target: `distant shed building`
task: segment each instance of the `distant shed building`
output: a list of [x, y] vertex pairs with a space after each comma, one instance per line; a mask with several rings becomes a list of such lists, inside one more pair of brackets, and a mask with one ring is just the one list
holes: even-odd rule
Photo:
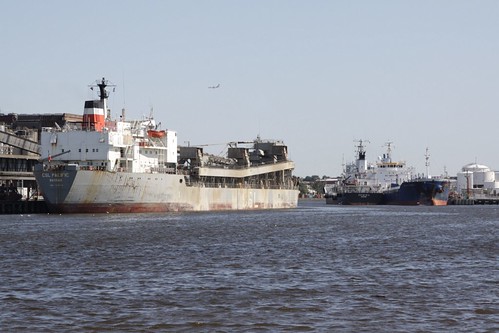
[[[62, 113], [58, 114], [19, 114], [12, 113], [8, 114], [0, 114], [0, 124], [4, 125], [13, 131], [26, 130], [36, 130], [40, 134], [43, 127], [56, 127], [56, 124], [62, 127], [68, 124], [81, 124], [83, 120], [83, 115], [81, 114]], [[39, 139], [39, 134], [38, 135], [38, 141]]]

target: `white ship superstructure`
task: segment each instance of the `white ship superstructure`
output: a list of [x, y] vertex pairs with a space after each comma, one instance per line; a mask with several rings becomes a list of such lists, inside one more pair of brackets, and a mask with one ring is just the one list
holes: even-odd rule
[[386, 142], [387, 152], [378, 158], [378, 160], [375, 164], [367, 162], [366, 157], [365, 145], [363, 140], [359, 140], [357, 148], [357, 158], [355, 162], [350, 163], [345, 166], [345, 170], [342, 176], [344, 185], [349, 185], [362, 186], [370, 189], [370, 191], [383, 191], [395, 185], [399, 185], [403, 182], [412, 178], [413, 172], [413, 168], [407, 167], [405, 161], [393, 161], [391, 156], [392, 146], [391, 142]]
[[387, 152], [380, 157], [376, 163], [368, 163], [366, 159], [365, 140], [359, 140], [356, 148], [357, 160], [346, 165], [344, 171], [336, 185], [329, 187], [326, 193], [326, 203], [331, 204], [358, 205], [378, 205], [384, 203], [384, 192], [398, 186], [412, 177], [413, 168], [407, 168], [405, 161], [393, 161], [391, 157], [392, 145], [391, 141], [387, 143]]

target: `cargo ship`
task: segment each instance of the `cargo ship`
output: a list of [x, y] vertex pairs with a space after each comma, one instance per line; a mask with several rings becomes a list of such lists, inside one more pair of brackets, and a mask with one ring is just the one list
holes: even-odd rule
[[177, 146], [177, 132], [170, 130], [161, 130], [152, 116], [145, 119], [128, 121], [123, 110], [119, 120], [112, 120], [107, 105], [109, 82], [103, 78], [90, 87], [99, 89], [99, 99], [84, 102], [83, 123], [43, 128], [40, 136], [41, 162], [35, 166], [34, 174], [49, 211], [55, 213], [135, 213], [150, 212], [279, 209], [296, 207], [299, 193], [296, 179], [293, 175], [294, 163], [288, 159], [288, 150], [282, 141], [257, 139], [250, 141], [228, 143], [226, 156], [218, 156], [205, 153], [202, 146]]
[[385, 198], [384, 192], [389, 189], [395, 184], [399, 184], [411, 178], [412, 172], [412, 168], [408, 168], [405, 162], [401, 161], [393, 161], [391, 156], [392, 146], [392, 142], [386, 142], [387, 151], [375, 164], [367, 162], [366, 157], [365, 140], [359, 140], [356, 149], [356, 160], [346, 165], [343, 173], [337, 185], [329, 188], [325, 195], [327, 205], [328, 204], [357, 205], [377, 205], [384, 204]]
[[353, 163], [347, 164], [338, 184], [329, 188], [325, 196], [327, 204], [358, 205], [447, 205], [450, 189], [450, 182], [444, 179], [432, 178], [428, 175], [428, 161], [429, 155], [427, 150], [426, 158], [427, 176], [422, 178], [415, 177], [413, 168], [407, 167], [405, 161], [393, 161], [391, 155], [392, 147], [391, 142], [386, 143], [387, 151], [376, 164], [368, 164], [366, 160], [366, 152], [364, 142], [360, 139], [357, 147], [357, 160]]

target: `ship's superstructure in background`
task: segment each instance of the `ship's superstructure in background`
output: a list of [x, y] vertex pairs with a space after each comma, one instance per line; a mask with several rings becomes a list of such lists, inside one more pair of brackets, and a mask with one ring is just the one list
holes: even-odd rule
[[[356, 205], [379, 205], [383, 204], [398, 205], [446, 205], [449, 196], [450, 182], [443, 179], [430, 178], [428, 174], [424, 178], [415, 177], [413, 168], [407, 167], [404, 161], [393, 161], [391, 157], [392, 145], [391, 141], [386, 144], [387, 152], [380, 158], [376, 164], [367, 164], [364, 143], [360, 139], [357, 149], [357, 158], [355, 162], [346, 165], [344, 172], [336, 186], [329, 187], [326, 196], [326, 203], [331, 204]], [[427, 156], [427, 174], [428, 172], [428, 153]]]
[[287, 147], [280, 141], [256, 139], [250, 142], [236, 142], [229, 144], [227, 157], [222, 157], [206, 154], [201, 147], [177, 147], [177, 132], [170, 130], [161, 130], [152, 117], [137, 121], [128, 121], [123, 113], [118, 120], [112, 120], [107, 105], [107, 81], [103, 79], [97, 83], [100, 99], [85, 102], [84, 114], [82, 123], [61, 127], [43, 128], [40, 141], [42, 162], [35, 169], [35, 178], [51, 212], [72, 213], [138, 212], [191, 211], [284, 208], [296, 208], [298, 195], [297, 185], [292, 173], [295, 164], [288, 159]]

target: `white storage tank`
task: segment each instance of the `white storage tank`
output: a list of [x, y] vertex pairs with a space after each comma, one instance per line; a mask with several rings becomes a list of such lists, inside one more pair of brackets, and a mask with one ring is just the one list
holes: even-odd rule
[[482, 165], [475, 163], [471, 163], [462, 167], [462, 171], [469, 171], [473, 172], [486, 171], [490, 171], [490, 168], [484, 165]]
[[474, 186], [479, 187], [483, 187], [484, 184], [485, 172], [481, 171], [475, 171], [477, 172], [473, 172], [473, 182]]
[[496, 178], [495, 177], [495, 172], [489, 170], [484, 172], [484, 184], [490, 182], [494, 182]]
[[492, 190], [496, 190], [496, 192], [499, 192], [499, 181], [492, 181], [490, 182], [485, 182], [484, 184], [484, 188], [485, 188], [492, 191]]
[[167, 132], [166, 130], [167, 142], [167, 146], [168, 150], [166, 160], [167, 163], [177, 163], [178, 158], [177, 153], [177, 144], [178, 146], [177, 139], [177, 133], [174, 131], [168, 130]]

